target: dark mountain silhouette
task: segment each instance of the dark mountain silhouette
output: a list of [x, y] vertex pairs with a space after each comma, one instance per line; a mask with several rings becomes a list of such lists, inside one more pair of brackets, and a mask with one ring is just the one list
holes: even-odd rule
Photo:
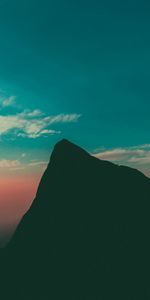
[[150, 299], [150, 218], [150, 180], [137, 170], [96, 159], [77, 146], [66, 140], [62, 140], [54, 147], [49, 164], [42, 178], [33, 204], [20, 223], [11, 241], [5, 250], [1, 251], [1, 279], [2, 287], [1, 291], [2, 299], [41, 300], [58, 300], [62, 299], [71, 300], [112, 300], [141, 300]]

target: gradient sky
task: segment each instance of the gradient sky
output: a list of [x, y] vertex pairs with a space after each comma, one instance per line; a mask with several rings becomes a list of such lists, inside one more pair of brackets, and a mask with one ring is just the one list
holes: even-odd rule
[[[0, 0], [0, 144], [0, 210], [3, 215], [1, 219], [3, 223], [21, 214], [33, 198], [37, 184], [49, 158], [51, 150], [56, 142], [65, 137], [80, 145], [89, 151], [95, 153], [98, 157], [133, 166], [143, 171], [149, 176], [150, 164], [150, 87], [149, 82], [150, 74], [150, 2], [130, 0], [122, 1], [100, 0], [66, 0], [60, 1], [40, 0]], [[22, 201], [20, 194], [20, 185], [27, 195]], [[21, 204], [22, 210], [17, 209]]]

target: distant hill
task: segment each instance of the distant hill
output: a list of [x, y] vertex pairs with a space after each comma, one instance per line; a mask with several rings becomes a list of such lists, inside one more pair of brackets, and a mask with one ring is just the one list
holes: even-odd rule
[[1, 292], [3, 300], [15, 299], [20, 300], [112, 300], [141, 300], [150, 299], [150, 180], [137, 170], [127, 167], [119, 166], [109, 162], [100, 160], [89, 155], [86, 151], [66, 140], [62, 140], [54, 147], [49, 164], [41, 180], [36, 197], [32, 205], [20, 223], [10, 243], [1, 253]]

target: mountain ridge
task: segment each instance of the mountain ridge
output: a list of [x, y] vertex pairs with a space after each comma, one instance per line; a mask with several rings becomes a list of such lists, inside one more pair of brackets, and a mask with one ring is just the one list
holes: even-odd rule
[[[150, 198], [150, 179], [146, 177], [140, 172], [130, 168], [116, 165], [110, 162], [100, 160], [90, 155], [86, 151], [65, 139], [55, 145], [49, 164], [41, 179], [35, 199], [29, 210], [22, 219], [14, 236], [6, 249], [6, 253], [3, 284], [5, 295], [6, 293], [6, 283], [9, 282], [14, 299], [50, 300], [49, 299], [59, 300], [60, 298], [70, 300], [96, 300], [100, 299], [105, 300], [115, 299], [146, 300], [150, 299], [149, 280], [148, 270], [150, 266], [149, 253], [150, 249], [149, 242], [150, 222], [149, 218]], [[9, 290], [5, 299], [10, 300]], [[16, 278], [13, 278], [14, 269], [16, 273]]]
[[72, 155], [71, 159], [73, 159], [76, 154], [80, 155], [89, 156], [92, 158], [94, 158], [100, 162], [100, 163], [109, 165], [113, 166], [112, 165], [123, 168], [125, 170], [131, 170], [134, 174], [134, 172], [140, 174], [145, 177], [149, 179], [147, 180], [150, 180], [146, 175], [139, 170], [135, 168], [123, 165], [122, 164], [120, 165], [116, 163], [106, 160], [98, 158], [92, 153], [90, 153], [82, 148], [82, 147], [77, 146], [76, 144], [64, 138], [64, 139], [61, 140], [55, 145], [51, 155], [50, 160], [57, 158], [57, 154], [59, 157], [61, 152], [61, 156], [63, 156], [63, 154], [70, 152], [70, 156]]

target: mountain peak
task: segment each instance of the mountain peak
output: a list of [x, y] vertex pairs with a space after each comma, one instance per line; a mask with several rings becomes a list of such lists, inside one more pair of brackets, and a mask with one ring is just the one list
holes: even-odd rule
[[79, 147], [77, 146], [70, 141], [64, 138], [65, 139], [60, 140], [55, 146], [56, 147], [73, 147], [71, 146]]
[[72, 158], [78, 155], [87, 155], [85, 156], [90, 155], [87, 152], [75, 144], [66, 139], [61, 139], [54, 147], [54, 149], [51, 156], [51, 160], [55, 159], [61, 156], [61, 157], [65, 158], [66, 156], [68, 157], [72, 157]]
[[20, 300], [20, 295], [25, 299], [39, 300], [43, 299], [87, 299], [103, 299], [107, 300], [112, 299], [120, 300], [126, 299], [133, 300], [150, 299], [149, 282], [147, 275], [150, 265], [149, 253], [150, 249], [149, 237], [150, 227], [149, 209], [150, 189], [150, 180], [143, 176], [139, 176], [138, 172], [126, 167], [119, 167], [113, 163], [98, 160], [79, 147], [64, 138], [54, 146], [50, 163], [41, 180], [36, 197], [32, 205], [21, 221], [11, 243], [8, 246], [5, 258], [1, 258], [0, 264], [2, 268], [0, 280], [2, 289], [1, 293], [5, 300], [15, 299]]
[[54, 149], [57, 149], [62, 150], [62, 148], [64, 148], [68, 149], [72, 148], [76, 149], [75, 148], [81, 149], [81, 148], [70, 141], [66, 139], [64, 139], [60, 140], [55, 146]]

